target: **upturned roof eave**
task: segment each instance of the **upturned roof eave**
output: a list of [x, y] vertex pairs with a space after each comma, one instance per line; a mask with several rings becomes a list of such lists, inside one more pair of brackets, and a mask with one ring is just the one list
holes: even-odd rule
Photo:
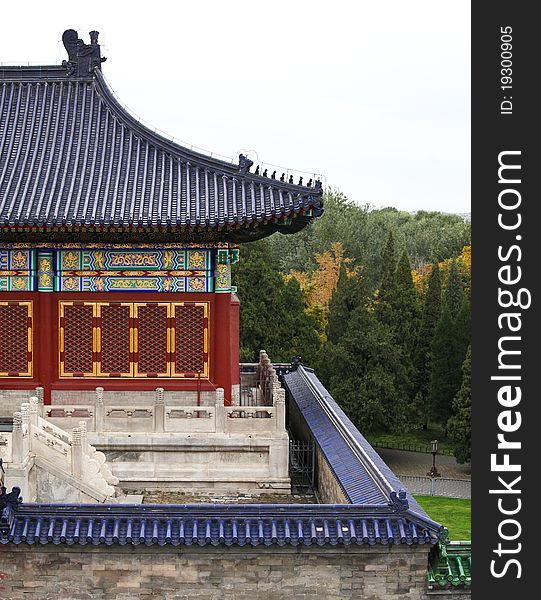
[[120, 103], [113, 93], [100, 70], [96, 68], [95, 75], [98, 89], [106, 101], [111, 110], [116, 114], [118, 118], [128, 123], [135, 133], [152, 144], [180, 159], [193, 165], [203, 167], [238, 180], [243, 180], [285, 191], [294, 195], [306, 196], [321, 197], [322, 192], [316, 188], [289, 183], [248, 172], [244, 174], [240, 173], [238, 165], [231, 162], [224, 161], [216, 157], [211, 157], [181, 145], [152, 130], [128, 112]]

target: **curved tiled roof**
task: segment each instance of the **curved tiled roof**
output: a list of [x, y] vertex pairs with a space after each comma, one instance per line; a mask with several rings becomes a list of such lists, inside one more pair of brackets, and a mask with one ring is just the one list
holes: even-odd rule
[[138, 242], [147, 235], [153, 242], [162, 235], [165, 239], [242, 241], [256, 239], [277, 231], [292, 233], [323, 212], [321, 184], [308, 187], [261, 176], [244, 167], [208, 157], [180, 146], [146, 128], [119, 105], [97, 68], [87, 76], [73, 76], [65, 66], [60, 67], [0, 67], [0, 225], [4, 239], [31, 235], [33, 230], [59, 240], [63, 234], [71, 239], [91, 240], [93, 235], [108, 231], [116, 233], [115, 239], [128, 239], [135, 231]]
[[[291, 401], [295, 404], [341, 487], [347, 499], [354, 504], [363, 504], [367, 503], [384, 504], [389, 502], [393, 491], [407, 490], [400, 480], [386, 464], [355, 426], [321, 383], [313, 371], [314, 370], [301, 366], [283, 376], [285, 387], [289, 392]], [[408, 492], [406, 498], [410, 510], [424, 518], [428, 518], [424, 510]]]
[[110, 545], [237, 546], [317, 546], [393, 544], [435, 544], [438, 540], [438, 529], [431, 524], [409, 514], [395, 514], [391, 510], [373, 506], [355, 507], [351, 505], [209, 505], [67, 505], [14, 503], [6, 506], [0, 515], [0, 543]]

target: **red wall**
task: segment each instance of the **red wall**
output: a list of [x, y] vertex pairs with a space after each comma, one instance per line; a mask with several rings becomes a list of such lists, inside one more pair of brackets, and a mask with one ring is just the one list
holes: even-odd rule
[[60, 379], [58, 365], [58, 300], [114, 301], [135, 302], [160, 301], [205, 301], [210, 303], [210, 336], [209, 345], [210, 375], [208, 380], [200, 380], [201, 390], [211, 390], [219, 387], [224, 388], [226, 405], [231, 403], [231, 385], [239, 382], [239, 300], [230, 294], [197, 293], [79, 293], [9, 292], [0, 294], [0, 301], [33, 300], [33, 354], [34, 366], [32, 378], [0, 378], [0, 389], [33, 389], [37, 386], [43, 386], [45, 390], [45, 402], [50, 402], [50, 390], [72, 389], [87, 390], [100, 386], [110, 390], [152, 390], [159, 386], [171, 390], [196, 390], [198, 383], [196, 379], [140, 378], [105, 379], [83, 378]]

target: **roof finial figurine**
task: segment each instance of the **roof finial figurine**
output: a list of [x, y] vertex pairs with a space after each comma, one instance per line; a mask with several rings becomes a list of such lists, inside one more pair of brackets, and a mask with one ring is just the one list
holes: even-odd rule
[[274, 179], [276, 178], [276, 171], [277, 170], [273, 171], [271, 178], [272, 176], [272, 179]]
[[292, 358], [291, 362], [291, 366], [292, 370], [297, 370], [299, 366], [303, 366], [303, 360], [301, 355], [297, 355]]
[[263, 177], [268, 177], [267, 172], [268, 174], [268, 170], [266, 168], [263, 172]]
[[11, 492], [7, 492], [6, 487], [4, 486], [0, 486], [0, 509], [2, 509], [9, 505], [15, 505], [22, 502], [20, 495], [21, 490], [18, 486], [13, 487]]
[[290, 175], [289, 179], [289, 183], [292, 184], [294, 183], [293, 175]]
[[307, 185], [308, 187], [312, 187], [312, 180], [313, 182], [312, 178], [310, 178]]
[[83, 40], [79, 39], [77, 31], [69, 29], [63, 33], [62, 40], [68, 55], [68, 60], [62, 62], [62, 65], [68, 69], [68, 76], [82, 77], [92, 75], [95, 68], [100, 68], [101, 63], [107, 59], [101, 57], [100, 45], [98, 43], [99, 32], [95, 31], [90, 31], [91, 44], [85, 44]]
[[298, 185], [301, 186], [303, 185], [303, 178], [301, 175], [299, 179]]
[[280, 181], [283, 182], [285, 181], [285, 173], [282, 173], [281, 178], [280, 176]]
[[390, 498], [389, 505], [393, 510], [395, 512], [403, 512], [409, 509], [409, 504], [406, 491], [401, 488], [398, 492], [392, 491], [390, 494]]
[[259, 165], [256, 167], [255, 174], [258, 175], [260, 174], [260, 167]]
[[255, 163], [243, 154], [239, 154], [239, 170], [240, 174], [245, 174], [249, 172], [251, 166]]

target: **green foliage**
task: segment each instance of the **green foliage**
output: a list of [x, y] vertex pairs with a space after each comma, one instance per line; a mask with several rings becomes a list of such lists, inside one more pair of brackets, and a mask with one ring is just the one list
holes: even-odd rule
[[328, 341], [324, 348], [319, 373], [333, 395], [344, 408], [352, 420], [362, 431], [367, 432], [383, 429], [397, 431], [404, 429], [407, 401], [407, 396], [404, 385], [409, 376], [402, 347], [398, 345], [391, 327], [380, 321], [373, 305], [373, 292], [367, 282], [354, 275], [348, 276], [343, 269], [337, 288], [329, 304], [329, 332]]
[[396, 276], [396, 251], [393, 233], [389, 232], [386, 243], [383, 249], [382, 254], [380, 281], [377, 308], [377, 314], [380, 321], [388, 325], [394, 324], [394, 303], [397, 297]]
[[466, 541], [471, 540], [471, 500], [441, 497], [416, 495], [415, 498], [431, 518], [445, 526], [449, 531], [450, 539], [454, 541]]
[[407, 251], [404, 250], [396, 268], [395, 285], [395, 296], [392, 300], [393, 312], [393, 329], [397, 342], [401, 344], [409, 358], [412, 356], [417, 340], [420, 323], [420, 300], [416, 289], [413, 282], [411, 266]]
[[443, 298], [443, 307], [439, 321], [435, 331], [432, 346], [430, 403], [432, 416], [442, 423], [446, 423], [452, 413], [452, 402], [461, 385], [462, 379], [462, 366], [470, 339], [470, 307], [463, 291], [461, 278], [457, 268], [456, 261], [452, 261]]
[[434, 335], [432, 346], [432, 363], [430, 389], [430, 406], [432, 418], [441, 423], [446, 423], [452, 412], [452, 400], [460, 387], [461, 379], [461, 367], [463, 356], [458, 347], [454, 324], [448, 307], [444, 304]]
[[317, 319], [305, 310], [304, 297], [297, 281], [291, 280], [286, 283], [282, 275], [272, 269], [269, 263], [266, 239], [257, 243], [244, 245], [241, 252], [241, 259], [234, 275], [241, 302], [240, 352], [242, 361], [257, 361], [260, 349], [265, 349], [273, 361], [289, 361], [294, 355], [301, 354], [309, 364], [316, 361], [320, 347]]
[[376, 431], [366, 436], [368, 440], [374, 447], [404, 449], [410, 449], [413, 451], [430, 453], [432, 440], [438, 439], [438, 450], [439, 454], [453, 455], [453, 446], [451, 442], [444, 437], [444, 429], [433, 423], [429, 423], [426, 429], [416, 429], [409, 431], [393, 433]]
[[453, 257], [458, 257], [464, 246], [470, 243], [470, 225], [457, 215], [421, 211], [414, 214], [391, 208], [375, 209], [368, 204], [360, 205], [349, 199], [337, 190], [331, 190], [324, 195], [325, 213], [311, 225], [295, 235], [274, 235], [269, 238], [270, 264], [280, 271], [286, 273], [293, 269], [300, 271], [309, 271], [316, 268], [315, 255], [331, 250], [332, 244], [338, 241], [342, 243], [348, 256], [363, 267], [363, 276], [375, 285], [379, 282], [382, 265], [382, 251], [390, 231], [394, 234], [397, 257], [405, 248], [415, 269]]
[[449, 436], [453, 443], [454, 455], [459, 463], [467, 462], [471, 460], [471, 345], [467, 352], [462, 369], [463, 376], [461, 388], [454, 399], [453, 404], [453, 416], [449, 419], [448, 424]]
[[[389, 329], [377, 320], [374, 311], [361, 304], [354, 309], [343, 323], [341, 334], [337, 341], [328, 341], [324, 348], [322, 362], [319, 372], [331, 392], [359, 428], [366, 432], [383, 429], [400, 430], [403, 426], [407, 398], [400, 394], [402, 390], [401, 381], [406, 377], [401, 355], [394, 343], [394, 339]], [[332, 314], [334, 307], [332, 303], [330, 309]], [[336, 314], [331, 320], [340, 318]]]
[[[325, 195], [325, 214], [296, 235], [276, 234], [264, 240], [242, 245], [240, 263], [235, 268], [234, 276], [241, 300], [241, 360], [256, 361], [260, 349], [266, 349], [273, 361], [289, 361], [294, 354], [302, 354], [306, 364], [313, 365], [330, 391], [364, 433], [375, 431], [397, 434], [426, 426], [430, 416], [438, 427], [445, 428], [452, 411], [452, 401], [462, 382], [461, 367], [469, 340], [469, 303], [464, 299], [469, 281], [461, 279], [469, 273], [469, 253], [463, 256], [462, 250], [470, 242], [470, 226], [457, 216], [431, 212], [408, 213], [389, 208], [375, 210], [368, 205], [358, 205], [336, 190]], [[337, 268], [321, 272], [321, 256], [335, 257], [337, 242], [343, 250], [338, 286], [334, 288]], [[327, 289], [334, 289], [330, 303], [315, 301]], [[444, 296], [445, 311], [440, 310], [442, 281], [446, 282]], [[420, 270], [413, 283], [411, 265]], [[440, 272], [437, 263], [445, 265]]]
[[340, 271], [339, 281], [336, 289], [333, 294], [329, 304], [328, 331], [328, 338], [334, 342], [339, 342], [344, 332], [348, 330], [348, 323], [354, 310], [358, 307], [367, 304], [369, 295], [369, 291], [364, 281], [357, 276], [348, 276], [344, 265]]
[[439, 268], [437, 262], [432, 269], [428, 281], [428, 285], [422, 313], [422, 318], [414, 354], [414, 400], [412, 404], [412, 410], [413, 420], [425, 427], [428, 421], [430, 393], [429, 394], [432, 365], [432, 345], [435, 331], [441, 312], [441, 280]]
[[464, 294], [460, 275], [458, 271], [456, 261], [452, 260], [451, 266], [444, 293], [444, 304], [448, 309], [454, 321], [462, 307], [464, 300]]

